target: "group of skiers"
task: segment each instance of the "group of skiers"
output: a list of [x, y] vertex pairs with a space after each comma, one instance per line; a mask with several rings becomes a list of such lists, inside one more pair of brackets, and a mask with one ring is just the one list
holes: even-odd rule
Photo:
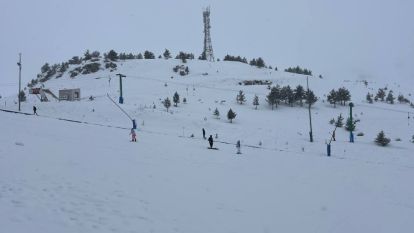
[[[208, 148], [211, 149], [218, 149], [213, 147], [214, 142], [213, 137], [211, 134], [208, 138], [208, 139], [206, 137], [206, 132], [204, 128], [202, 128], [202, 133], [204, 141], [206, 138], [207, 139], [210, 147]], [[137, 142], [136, 133], [134, 129], [135, 128], [131, 128], [130, 134], [132, 138], [131, 137], [131, 142]], [[240, 148], [241, 148], [240, 140], [238, 140], [236, 144], [237, 152], [237, 154], [241, 154]]]

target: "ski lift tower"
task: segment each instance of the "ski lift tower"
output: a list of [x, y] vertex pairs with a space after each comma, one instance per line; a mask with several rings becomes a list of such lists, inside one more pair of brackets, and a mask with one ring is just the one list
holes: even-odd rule
[[212, 44], [210, 32], [210, 27], [211, 29], [210, 22], [210, 7], [207, 7], [203, 12], [204, 32], [204, 46], [202, 55], [202, 59], [205, 60], [212, 61], [216, 60], [214, 58]]

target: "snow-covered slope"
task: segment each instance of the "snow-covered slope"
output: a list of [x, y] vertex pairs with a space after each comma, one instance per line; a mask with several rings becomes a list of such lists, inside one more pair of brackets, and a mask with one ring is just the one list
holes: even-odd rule
[[[306, 77], [267, 69], [258, 69], [241, 63], [188, 61], [190, 75], [182, 77], [172, 71], [173, 67], [182, 63], [177, 60], [133, 60], [119, 63], [116, 72], [105, 70], [71, 79], [68, 74], [43, 84], [57, 95], [59, 89], [76, 87], [81, 89], [82, 100], [78, 102], [40, 102], [37, 97], [28, 94], [28, 101], [22, 105], [23, 112], [31, 112], [32, 106], [37, 105], [39, 117], [0, 112], [1, 125], [0, 144], [0, 223], [5, 232], [279, 232], [407, 232], [414, 227], [414, 190], [410, 184], [414, 173], [414, 144], [409, 141], [414, 133], [414, 120], [406, 118], [411, 107], [401, 104], [365, 103], [366, 92], [375, 93], [378, 88], [385, 86], [408, 97], [412, 86], [400, 86], [398, 81], [369, 82], [367, 87], [361, 80], [337, 80], [333, 77], [309, 78], [310, 87], [320, 99], [312, 108], [313, 129], [315, 142], [309, 143], [308, 110], [304, 107], [289, 107], [283, 105], [272, 111], [265, 101], [268, 91], [267, 86], [242, 86], [239, 82], [252, 79], [272, 81], [274, 85], [306, 86]], [[332, 157], [326, 157], [326, 143], [334, 127], [327, 122], [341, 113], [348, 117], [348, 107], [334, 107], [322, 101], [330, 90], [343, 86], [350, 90], [355, 104], [354, 117], [361, 120], [357, 125], [357, 132], [363, 132], [364, 136], [355, 138], [355, 143], [348, 143], [348, 131], [337, 129], [337, 141], [332, 143]], [[119, 98], [117, 72], [128, 76], [123, 79], [124, 110], [138, 122], [138, 143], [129, 142], [130, 121], [106, 96], [107, 92], [113, 99]], [[160, 101], [167, 97], [171, 99], [175, 91], [188, 100], [167, 112]], [[387, 148], [377, 146], [372, 142], [381, 129], [393, 140]], [[206, 129], [208, 135], [218, 136], [215, 144], [220, 150], [207, 150], [207, 142], [201, 138], [201, 128]], [[240, 89], [246, 93], [247, 101], [244, 105], [237, 104], [235, 98]], [[3, 108], [16, 110], [14, 98], [6, 98]], [[232, 124], [225, 118], [230, 107], [238, 114]], [[241, 139], [243, 155], [236, 155], [235, 142]], [[260, 105], [257, 111], [251, 103], [255, 94], [259, 95]], [[212, 113], [217, 107], [222, 117], [216, 120]], [[83, 123], [62, 121], [58, 118], [75, 120]], [[96, 100], [90, 101], [88, 96], [94, 96]]]

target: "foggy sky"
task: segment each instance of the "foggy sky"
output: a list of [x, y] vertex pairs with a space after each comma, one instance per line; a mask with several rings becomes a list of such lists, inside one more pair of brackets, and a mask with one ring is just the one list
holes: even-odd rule
[[203, 30], [202, 11], [205, 6], [211, 6], [211, 31], [213, 47], [216, 58], [222, 59], [226, 54], [245, 56], [249, 59], [263, 57], [267, 65], [277, 66], [281, 70], [290, 66], [298, 65], [313, 70], [316, 75], [321, 74], [328, 78], [395, 79], [401, 80], [414, 78], [414, 16], [411, 12], [414, 7], [414, 0], [351, 0], [345, 1], [323, 0], [259, 0], [253, 1], [225, 0], [153, 0], [149, 1], [137, 0], [64, 0], [12, 1], [0, 0], [0, 28], [1, 32], [0, 55], [0, 96], [12, 91], [17, 93], [18, 69], [17, 63], [19, 51], [23, 54], [23, 64], [22, 77], [24, 86], [39, 73], [41, 67], [46, 61], [50, 64], [63, 62], [76, 55], [82, 56], [85, 50], [105, 52], [113, 49], [119, 52], [133, 52], [134, 54], [148, 50], [153, 51], [158, 57], [167, 47], [174, 55], [181, 50], [194, 53], [197, 57], [202, 52], [203, 42]]

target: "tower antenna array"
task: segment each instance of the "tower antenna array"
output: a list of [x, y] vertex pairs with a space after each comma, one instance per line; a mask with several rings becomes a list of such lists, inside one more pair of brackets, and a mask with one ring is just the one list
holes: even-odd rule
[[214, 61], [214, 57], [212, 45], [210, 30], [211, 26], [210, 25], [210, 7], [207, 7], [203, 12], [204, 32], [204, 46], [202, 55], [202, 59], [210, 61]]

